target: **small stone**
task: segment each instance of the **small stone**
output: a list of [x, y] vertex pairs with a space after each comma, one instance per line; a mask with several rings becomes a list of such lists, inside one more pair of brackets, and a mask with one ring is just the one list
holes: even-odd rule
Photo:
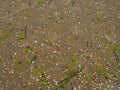
[[36, 80], [37, 81], [39, 81], [38, 77]]
[[75, 88], [74, 86], [73, 90], [77, 90], [76, 86]]
[[58, 66], [58, 63], [56, 63], [56, 66]]
[[16, 53], [15, 51], [14, 55], [18, 54]]
[[81, 67], [80, 63], [78, 67]]
[[36, 62], [34, 61], [30, 62], [33, 64]]
[[34, 43], [37, 43], [39, 41], [35, 40]]
[[54, 52], [53, 50], [53, 53], [57, 53], [56, 49]]
[[41, 44], [42, 48], [44, 45], [42, 42]]

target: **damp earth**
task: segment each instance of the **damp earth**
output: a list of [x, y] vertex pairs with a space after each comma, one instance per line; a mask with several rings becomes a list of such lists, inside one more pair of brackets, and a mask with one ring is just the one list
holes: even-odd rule
[[120, 0], [0, 0], [0, 90], [120, 90]]

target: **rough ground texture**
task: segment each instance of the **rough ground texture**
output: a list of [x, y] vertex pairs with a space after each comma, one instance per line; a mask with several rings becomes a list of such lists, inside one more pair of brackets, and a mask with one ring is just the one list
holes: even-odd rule
[[120, 0], [0, 0], [0, 90], [120, 90]]

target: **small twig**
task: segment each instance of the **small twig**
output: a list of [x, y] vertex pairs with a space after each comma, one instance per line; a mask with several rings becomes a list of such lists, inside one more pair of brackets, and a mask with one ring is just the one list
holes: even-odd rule
[[26, 39], [27, 31], [27, 25], [26, 25], [24, 31], [24, 35], [26, 36], [24, 36]]
[[[69, 80], [76, 76], [79, 72], [82, 72], [78, 70], [74, 72], [68, 77], [67, 77], [59, 82], [58, 81], [58, 85], [63, 83], [66, 82], [71, 81]], [[54, 89], [57, 90], [60, 88], [58, 87], [56, 88]]]

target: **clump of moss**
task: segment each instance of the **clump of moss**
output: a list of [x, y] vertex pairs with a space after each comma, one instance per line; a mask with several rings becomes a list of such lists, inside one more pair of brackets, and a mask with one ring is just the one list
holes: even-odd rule
[[43, 0], [36, 0], [37, 4], [40, 5], [42, 1]]
[[26, 33], [27, 27], [25, 25], [25, 28], [21, 30], [21, 31], [17, 37], [17, 40], [20, 40], [25, 39], [26, 35]]
[[105, 13], [101, 11], [98, 11], [97, 14], [97, 21], [101, 23], [105, 21], [104, 20]]
[[4, 40], [9, 38], [12, 31], [12, 29], [10, 29], [10, 31], [4, 35], [2, 36], [0, 36], [0, 40]]
[[30, 12], [26, 11], [25, 15], [26, 17], [30, 17]]
[[114, 43], [110, 44], [107, 48], [107, 49], [111, 49], [115, 51], [120, 51], [120, 45], [117, 44], [117, 43]]

